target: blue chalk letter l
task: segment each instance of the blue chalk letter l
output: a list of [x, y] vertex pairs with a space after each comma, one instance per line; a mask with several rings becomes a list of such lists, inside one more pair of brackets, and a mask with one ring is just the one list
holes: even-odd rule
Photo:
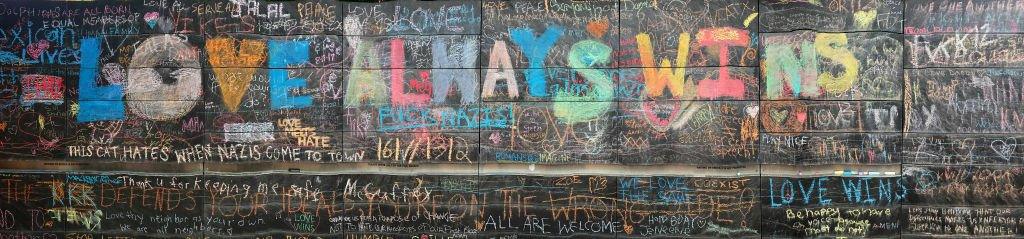
[[79, 83], [78, 109], [76, 121], [80, 123], [88, 122], [114, 120], [121, 120], [125, 118], [125, 107], [122, 99], [123, 95], [123, 85], [98, 86], [97, 84], [100, 52], [99, 52], [101, 40], [97, 37], [89, 37], [81, 39], [81, 53]]

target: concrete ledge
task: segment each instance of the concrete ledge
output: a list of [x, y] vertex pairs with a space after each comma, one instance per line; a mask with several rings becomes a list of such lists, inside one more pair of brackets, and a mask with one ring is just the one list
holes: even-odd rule
[[756, 176], [779, 177], [808, 177], [831, 176], [862, 177], [896, 177], [902, 174], [900, 165], [866, 165], [844, 164], [822, 165], [786, 165], [758, 164], [711, 166], [676, 164], [638, 165], [596, 164], [522, 164], [500, 163], [444, 164], [418, 164], [358, 163], [271, 162], [233, 163], [162, 163], [140, 162], [101, 162], [23, 160], [19, 161], [0, 161], [0, 171], [21, 172], [31, 171], [42, 172], [123, 173], [150, 173], [195, 174], [211, 173], [222, 174], [255, 174], [278, 173], [315, 174], [372, 174], [395, 175], [525, 175], [548, 176], [581, 175], [626, 176], [674, 176], [697, 177], [751, 177]]

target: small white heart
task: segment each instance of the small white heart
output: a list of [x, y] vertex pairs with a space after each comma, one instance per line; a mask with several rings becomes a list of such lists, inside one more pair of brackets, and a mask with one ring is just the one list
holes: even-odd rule
[[1006, 141], [1002, 140], [994, 140], [990, 142], [990, 147], [996, 154], [996, 155], [1005, 160], [1010, 160], [1016, 150], [1017, 143], [1015, 138], [1008, 138]]
[[751, 105], [753, 106], [747, 106], [745, 109], [746, 113], [751, 117], [755, 119], [759, 111], [759, 106], [755, 105]]

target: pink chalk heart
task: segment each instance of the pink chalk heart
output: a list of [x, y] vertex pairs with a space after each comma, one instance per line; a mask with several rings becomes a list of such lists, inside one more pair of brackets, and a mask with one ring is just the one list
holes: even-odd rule
[[152, 28], [155, 27], [156, 23], [156, 21], [159, 17], [161, 15], [157, 12], [149, 12], [144, 15], [144, 19], [148, 25]]
[[[668, 118], [663, 119], [658, 115], [659, 107], [660, 105], [653, 101], [646, 101], [640, 105], [643, 112], [646, 117], [645, 118], [654, 128], [661, 132], [668, 130], [670, 124], [676, 121], [681, 115], [683, 111], [681, 104], [670, 104], [666, 107], [670, 107], [671, 111], [669, 113]], [[669, 109], [662, 109], [663, 112]]]
[[807, 117], [807, 113], [805, 112], [801, 112], [796, 115], [797, 116], [797, 120], [802, 123], [803, 123], [807, 122], [805, 121]]
[[27, 51], [30, 57], [34, 59], [38, 59], [41, 54], [49, 47], [49, 42], [46, 40], [40, 40], [40, 41], [30, 44], [27, 47]]

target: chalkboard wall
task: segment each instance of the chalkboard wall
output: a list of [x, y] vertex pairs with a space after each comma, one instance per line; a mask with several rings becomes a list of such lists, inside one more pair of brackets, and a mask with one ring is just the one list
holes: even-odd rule
[[780, 238], [1024, 237], [1024, 40], [1024, 0], [961, 1], [945, 0], [524, 0], [347, 2], [330, 0], [237, 0], [43, 1], [0, 0], [0, 239], [27, 238]]

